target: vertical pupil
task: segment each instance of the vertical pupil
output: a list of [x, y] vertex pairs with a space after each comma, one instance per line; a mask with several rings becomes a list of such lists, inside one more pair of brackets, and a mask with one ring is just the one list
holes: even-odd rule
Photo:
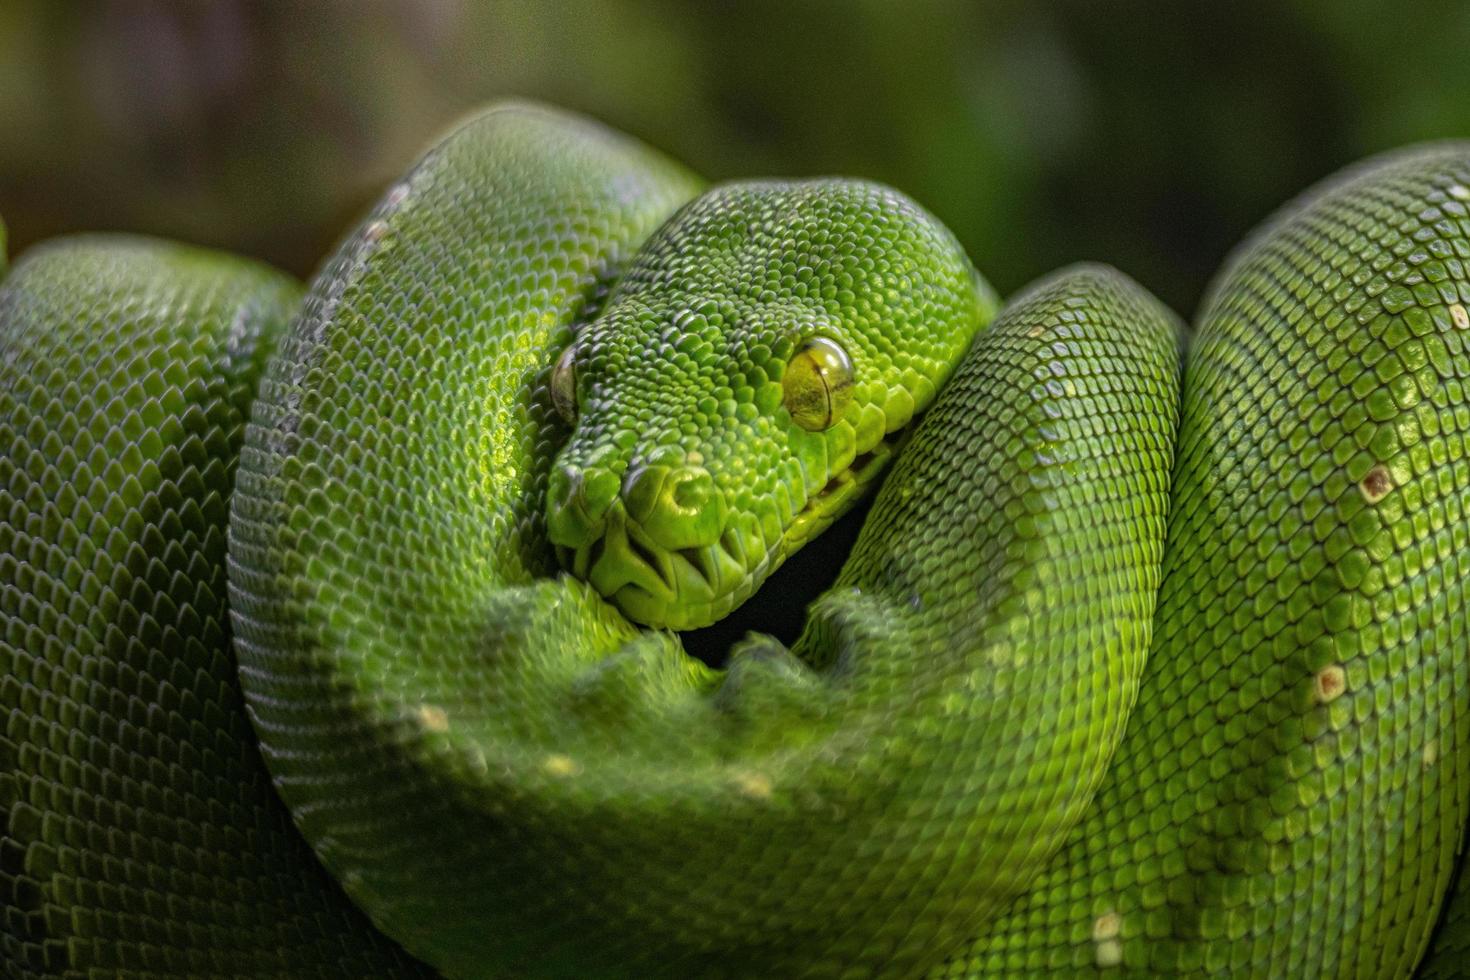
[[840, 418], [850, 400], [853, 377], [852, 364], [845, 351], [833, 341], [819, 337], [808, 342], [789, 363], [783, 382], [786, 406], [796, 424], [810, 431], [819, 431], [830, 427]]
[[792, 411], [799, 424], [809, 428], [825, 427], [829, 416], [829, 401], [828, 388], [820, 365], [809, 352], [803, 352], [800, 356], [793, 393]]

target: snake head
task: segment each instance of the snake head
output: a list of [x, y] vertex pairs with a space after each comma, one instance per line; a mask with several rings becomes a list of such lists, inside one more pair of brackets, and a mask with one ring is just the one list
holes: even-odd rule
[[552, 400], [573, 429], [552, 467], [548, 484], [547, 527], [562, 563], [638, 623], [686, 630], [713, 623], [748, 598], [790, 554], [825, 529], [875, 485], [905, 427], [926, 407], [994, 309], [994, 298], [950, 233], [931, 215], [894, 190], [868, 182], [826, 179], [800, 182], [743, 182], [716, 187], [687, 205], [644, 244], [610, 294], [600, 314], [581, 328], [550, 374]]

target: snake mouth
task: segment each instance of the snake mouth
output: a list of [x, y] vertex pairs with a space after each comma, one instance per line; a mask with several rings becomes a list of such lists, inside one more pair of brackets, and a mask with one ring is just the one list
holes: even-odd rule
[[788, 556], [836, 521], [864, 496], [896, 452], [899, 436], [892, 434], [856, 458], [807, 499], [782, 532], [768, 540], [758, 519], [730, 518], [716, 542], [703, 546], [672, 549], [660, 545], [638, 522], [629, 517], [621, 501], [615, 502], [608, 514], [602, 534], [575, 548], [558, 545], [556, 551], [562, 566], [590, 585], [631, 619], [647, 626], [685, 631], [713, 624], [746, 601]]
[[[849, 465], [829, 478], [828, 482], [806, 502], [782, 535], [780, 551], [783, 559], [822, 532], [846, 513], [868, 493], [897, 452], [907, 430], [899, 429], [883, 437], [871, 449], [857, 455]], [[774, 571], [774, 566], [766, 572]]]
[[632, 619], [648, 626], [678, 630], [693, 629], [714, 622], [745, 600], [763, 576], [754, 573], [767, 561], [766, 550], [754, 525], [743, 531], [733, 525], [725, 528], [717, 542], [702, 547], [669, 549], [658, 544], [636, 521], [631, 520], [619, 503], [609, 513], [603, 535], [575, 549], [558, 546], [557, 551], [564, 567], [591, 585]]

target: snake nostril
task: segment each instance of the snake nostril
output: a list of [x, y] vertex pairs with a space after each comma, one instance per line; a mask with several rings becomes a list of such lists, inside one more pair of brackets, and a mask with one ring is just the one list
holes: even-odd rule
[[709, 472], [700, 466], [669, 466], [653, 464], [638, 466], [625, 481], [622, 493], [630, 518], [639, 523], [660, 546], [673, 549], [704, 546], [717, 541], [725, 520], [725, 508]]
[[547, 490], [547, 522], [549, 535], [554, 544], [575, 548], [581, 547], [601, 534], [607, 513], [618, 497], [618, 480], [614, 474], [602, 467], [592, 466], [584, 468], [569, 464], [554, 469], [549, 476]]
[[576, 548], [583, 544], [590, 528], [583, 511], [578, 502], [582, 477], [581, 469], [574, 466], [561, 466], [553, 468], [549, 475], [546, 493], [546, 518], [548, 535], [553, 544], [565, 548]]
[[563, 466], [553, 469], [550, 474], [547, 489], [547, 499], [552, 509], [560, 509], [568, 506], [581, 483], [581, 470], [571, 466]]
[[670, 496], [675, 506], [685, 510], [698, 510], [707, 502], [712, 488], [712, 481], [707, 472], [686, 470], [672, 477]]
[[601, 466], [591, 466], [584, 471], [578, 490], [578, 500], [591, 521], [600, 522], [606, 515], [609, 509], [618, 496], [619, 488], [619, 480], [613, 472]]

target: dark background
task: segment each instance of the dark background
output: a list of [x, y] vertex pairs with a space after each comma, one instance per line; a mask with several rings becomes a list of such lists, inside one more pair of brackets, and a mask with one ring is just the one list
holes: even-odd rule
[[1258, 219], [1309, 183], [1353, 159], [1414, 140], [1470, 134], [1470, 5], [1453, 2], [1051, 2], [676, 2], [672, 0], [529, 2], [319, 0], [183, 2], [0, 0], [0, 212], [10, 225], [13, 252], [40, 238], [84, 228], [145, 231], [252, 253], [305, 276], [377, 193], [456, 117], [488, 99], [517, 93], [584, 110], [662, 147], [710, 177], [843, 173], [883, 179], [915, 196], [954, 228], [977, 264], [1004, 293], [1068, 261], [1089, 257], [1119, 265], [1187, 315], [1225, 253]]

